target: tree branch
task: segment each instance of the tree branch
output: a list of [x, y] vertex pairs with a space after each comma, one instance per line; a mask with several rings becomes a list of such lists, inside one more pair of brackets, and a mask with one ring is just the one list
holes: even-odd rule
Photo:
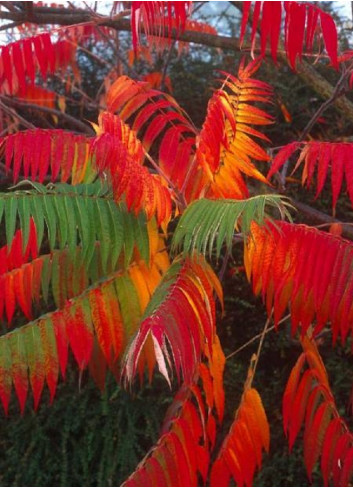
[[311, 207], [308, 205], [293, 199], [291, 199], [292, 203], [298, 210], [300, 212], [310, 221], [314, 223], [326, 224], [329, 223], [337, 223], [342, 224], [343, 236], [353, 241], [353, 230], [352, 226], [345, 224], [341, 221], [331, 216]]
[[[64, 120], [79, 131], [90, 136], [95, 134], [92, 128], [79, 120], [67, 114], [55, 109], [34, 104], [31, 104], [17, 100], [15, 99], [0, 95], [0, 99], [8, 105], [22, 108], [32, 110], [36, 110], [54, 115]], [[35, 127], [32, 124], [31, 127]], [[0, 104], [1, 107], [1, 101]], [[18, 117], [18, 115], [15, 116]]]
[[[105, 26], [110, 27], [119, 31], [131, 31], [130, 20], [118, 16], [114, 17], [93, 15], [90, 11], [82, 9], [73, 9], [45, 7], [33, 7], [31, 23], [42, 24], [70, 25], [91, 22], [96, 23], [101, 26]], [[215, 35], [201, 32], [189, 31], [179, 34], [175, 30], [170, 33], [171, 39], [179, 39], [183, 42], [191, 42], [202, 45], [212, 47], [238, 52], [240, 48], [238, 39], [226, 36]], [[299, 67], [297, 75], [320, 96], [325, 99], [332, 97], [335, 88], [309, 64], [303, 60]], [[334, 105], [339, 112], [347, 119], [353, 123], [353, 103], [345, 97], [341, 97], [334, 101]], [[0, 18], [17, 22], [25, 22], [29, 20], [26, 11], [0, 11]], [[287, 58], [285, 52], [279, 51], [278, 56], [279, 60], [287, 64]], [[155, 35], [164, 35], [158, 28]], [[167, 32], [165, 32], [165, 37], [167, 37]], [[231, 2], [237, 4], [240, 2]]]

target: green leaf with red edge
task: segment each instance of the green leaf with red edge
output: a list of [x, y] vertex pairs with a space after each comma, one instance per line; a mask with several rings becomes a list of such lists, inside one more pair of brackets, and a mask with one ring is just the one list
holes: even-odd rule
[[26, 360], [25, 364], [27, 364], [29, 369], [29, 378], [34, 400], [34, 409], [36, 410], [38, 406], [44, 385], [45, 379], [45, 368], [43, 351], [40, 330], [37, 325], [26, 329], [22, 332], [23, 340], [25, 344], [26, 352]]
[[18, 330], [9, 336], [9, 348], [11, 352], [11, 374], [14, 386], [18, 399], [21, 412], [23, 414], [25, 406], [28, 390], [28, 379], [27, 368], [26, 349], [23, 336]]
[[48, 386], [50, 394], [50, 402], [52, 402], [55, 395], [59, 372], [59, 364], [57, 344], [55, 336], [54, 327], [52, 321], [48, 320], [38, 322], [38, 328], [40, 332], [41, 342], [43, 350], [43, 359], [46, 382]]

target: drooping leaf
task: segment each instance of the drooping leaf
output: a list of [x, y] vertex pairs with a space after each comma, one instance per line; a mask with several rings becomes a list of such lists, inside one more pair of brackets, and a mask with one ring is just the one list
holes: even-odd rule
[[[157, 287], [163, 272], [154, 264], [147, 268], [147, 272], [143, 272], [140, 281], [136, 279], [136, 270], [144, 269], [148, 266], [142, 261], [133, 265], [126, 271], [115, 271], [99, 282], [87, 287], [88, 284], [81, 284], [82, 288], [77, 290], [74, 299], [70, 294], [67, 301], [63, 299], [58, 310], [46, 314], [31, 322], [0, 337], [0, 397], [6, 413], [11, 393], [11, 383], [13, 383], [22, 411], [24, 410], [29, 382], [33, 392], [35, 409], [38, 405], [45, 382], [48, 386], [52, 400], [55, 394], [58, 378], [59, 368], [64, 378], [68, 359], [68, 348], [70, 348], [81, 371], [88, 366], [94, 352], [95, 341], [103, 354], [103, 360], [115, 373], [117, 364], [121, 357], [126, 343], [135, 332], [144, 308], [135, 309], [136, 319], [130, 310], [132, 297], [139, 295], [142, 286], [151, 288], [148, 301], [153, 293], [152, 280], [145, 281], [145, 276], [152, 275]], [[78, 277], [71, 277], [71, 281], [75, 281]], [[130, 294], [123, 293], [128, 290]]]
[[76, 48], [75, 44], [66, 40], [59, 40], [53, 44], [49, 33], [43, 33], [38, 35], [10, 43], [1, 47], [0, 56], [0, 91], [10, 95], [24, 92], [26, 85], [26, 77], [34, 85], [36, 71], [41, 74], [42, 78], [45, 80], [48, 74], [53, 74], [58, 68], [65, 72], [68, 66], [76, 67]]
[[5, 164], [8, 171], [12, 171], [12, 177], [14, 184], [20, 179], [29, 179], [42, 183], [47, 180], [66, 182], [70, 180], [73, 185], [84, 182], [90, 183], [94, 179], [96, 174], [93, 170], [90, 159], [89, 149], [92, 139], [82, 135], [78, 135], [59, 129], [54, 130], [44, 129], [36, 129], [19, 132], [0, 138], [0, 149], [5, 155]]
[[[265, 56], [267, 47], [269, 45], [272, 57], [276, 63], [279, 43], [279, 35], [283, 24], [285, 37], [284, 44], [289, 64], [295, 70], [297, 59], [301, 60], [303, 53], [305, 47], [310, 54], [313, 50], [313, 42], [315, 34], [319, 31], [319, 24], [321, 27], [321, 34], [329, 59], [334, 67], [338, 68], [338, 58], [337, 54], [338, 46], [337, 31], [335, 23], [332, 16], [320, 9], [317, 5], [310, 3], [299, 3], [294, 1], [286, 2], [256, 2], [244, 2], [245, 6], [243, 12], [243, 17], [240, 38], [241, 45], [244, 40], [247, 22], [253, 6], [253, 19], [251, 31], [251, 43], [252, 53], [254, 50], [257, 31], [259, 31], [261, 46], [261, 56]], [[284, 24], [282, 18], [282, 13], [284, 10]]]
[[[300, 356], [291, 373], [283, 398], [283, 408], [284, 428], [292, 446], [303, 424], [305, 428], [304, 437], [304, 459], [309, 479], [316, 464], [321, 458], [321, 469], [325, 485], [332, 481], [334, 486], [345, 486], [351, 482], [351, 476], [353, 468], [353, 460], [348, 454], [353, 445], [353, 436], [344, 420], [340, 415], [337, 409], [323, 362], [313, 339], [305, 335], [301, 341], [304, 352]], [[305, 384], [305, 391], [299, 387]]]
[[125, 361], [125, 373], [127, 380], [131, 382], [135, 375], [142, 348], [148, 337], [152, 338], [159, 370], [170, 384], [168, 369], [171, 365], [168, 349], [169, 344], [178, 380], [181, 375], [186, 382], [191, 381], [206, 346], [212, 351], [212, 347], [215, 331], [215, 310], [213, 294], [214, 288], [212, 284], [216, 279], [210, 268], [205, 264], [198, 264], [186, 259], [184, 263], [176, 261], [171, 267], [153, 296], [145, 311], [139, 331], [130, 346]]
[[107, 107], [110, 112], [118, 112], [120, 118], [125, 122], [134, 118], [131, 124], [132, 129], [140, 137], [145, 150], [149, 151], [152, 145], [160, 138], [159, 153], [159, 159], [158, 163], [161, 169], [177, 188], [181, 189], [184, 183], [192, 157], [192, 151], [195, 144], [196, 129], [173, 97], [150, 87], [146, 82], [137, 82], [125, 76], [121, 76], [113, 83], [107, 95]]
[[353, 320], [353, 281], [351, 272], [353, 267], [353, 250], [352, 243], [340, 237], [307, 226], [282, 222], [268, 223], [263, 228], [253, 222], [244, 256], [244, 260], [248, 278], [252, 280], [253, 289], [256, 294], [261, 293], [266, 302], [268, 314], [274, 306], [274, 318], [276, 325], [283, 315], [287, 306], [291, 307], [292, 332], [295, 332], [300, 324], [303, 335], [312, 322], [316, 321], [315, 334], [330, 320], [335, 342], [339, 335], [343, 344], [352, 330]]
[[147, 2], [149, 1], [133, 1], [131, 8], [131, 26], [133, 46], [135, 51], [138, 49], [141, 27], [142, 25], [147, 36], [155, 36], [167, 34], [170, 38], [172, 28], [176, 29], [177, 34], [182, 33], [185, 28], [185, 24], [187, 17], [190, 12], [191, 1], [180, 1], [182, 2], [173, 1], [169, 2], [163, 1]]
[[335, 209], [338, 197], [341, 192], [343, 180], [346, 182], [347, 192], [352, 204], [353, 204], [353, 161], [351, 157], [353, 145], [350, 143], [335, 143], [316, 141], [311, 141], [303, 143], [295, 142], [283, 147], [275, 157], [268, 175], [269, 178], [280, 169], [285, 162], [297, 149], [301, 149], [293, 173], [302, 163], [304, 166], [302, 173], [302, 184], [309, 188], [316, 179], [316, 199], [321, 193], [329, 172], [331, 173], [332, 205], [333, 209]]

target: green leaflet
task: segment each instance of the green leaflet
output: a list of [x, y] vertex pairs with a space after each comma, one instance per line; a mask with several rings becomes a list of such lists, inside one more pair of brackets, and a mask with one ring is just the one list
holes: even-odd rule
[[11, 193], [0, 193], [0, 220], [5, 226], [7, 242], [11, 244], [18, 221], [24, 235], [24, 249], [28, 242], [30, 217], [35, 223], [37, 234], [38, 248], [47, 236], [50, 250], [68, 247], [71, 255], [75, 256], [77, 246], [82, 246], [82, 261], [88, 266], [95, 254], [95, 245], [98, 240], [101, 244], [102, 264], [104, 275], [112, 267], [114, 268], [122, 251], [124, 251], [124, 262], [127, 267], [132, 259], [134, 247], [137, 247], [143, 259], [148, 263], [149, 259], [149, 244], [146, 219], [142, 212], [137, 217], [132, 213], [128, 212], [124, 203], [116, 203], [105, 185], [99, 183], [73, 186], [66, 184], [50, 185], [46, 187], [40, 184], [36, 184], [33, 190], [17, 190]]
[[288, 209], [291, 205], [280, 195], [261, 195], [244, 200], [237, 200], [229, 199], [219, 200], [201, 199], [194, 202], [186, 209], [179, 222], [173, 237], [172, 248], [174, 252], [182, 248], [184, 255], [196, 252], [206, 255], [207, 251], [210, 259], [214, 250], [218, 259], [224, 242], [229, 250], [231, 249], [235, 229], [240, 229], [245, 237], [250, 232], [251, 222], [254, 221], [259, 224], [263, 223], [265, 218], [270, 218], [265, 209], [275, 209], [284, 217], [291, 219]]
[[136, 332], [139, 326], [141, 317], [140, 304], [136, 289], [132, 281], [128, 275], [122, 275], [115, 278], [114, 283], [120, 306], [121, 314], [124, 319], [126, 331], [128, 338], [132, 337]]

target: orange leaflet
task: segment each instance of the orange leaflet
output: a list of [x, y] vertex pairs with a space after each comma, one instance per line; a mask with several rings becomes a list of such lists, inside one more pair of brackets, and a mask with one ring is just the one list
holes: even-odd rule
[[259, 395], [255, 389], [251, 388], [246, 388], [242, 398], [241, 403], [235, 415], [235, 419], [215, 461], [211, 468], [210, 481], [210, 486], [228, 485], [231, 476], [240, 487], [244, 485], [251, 486], [256, 468], [260, 469], [262, 462], [262, 450], [269, 451], [269, 427], [266, 415]]

